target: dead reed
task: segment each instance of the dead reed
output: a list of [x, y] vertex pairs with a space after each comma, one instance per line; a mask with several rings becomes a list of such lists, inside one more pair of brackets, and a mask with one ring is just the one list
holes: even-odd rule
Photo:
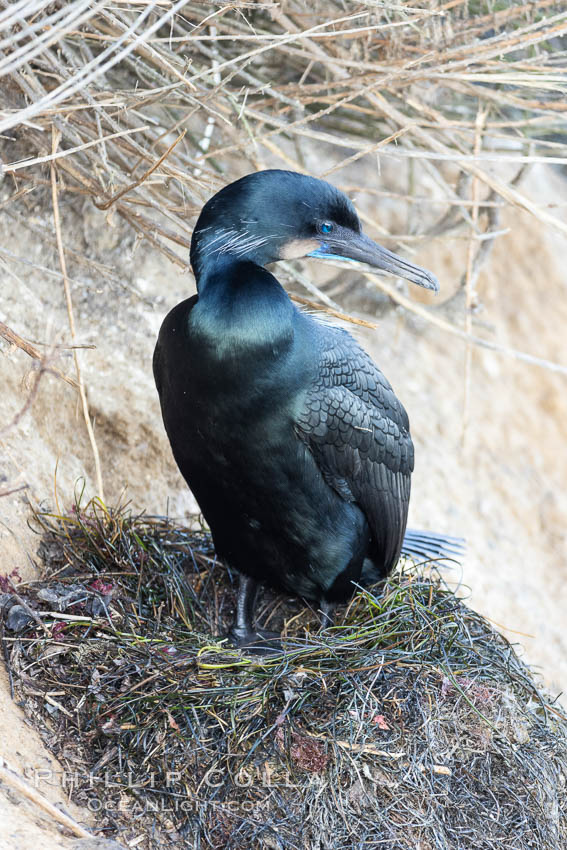
[[238, 2], [227, 4], [141, 0], [12, 3], [2, 0], [0, 16], [0, 132], [4, 141], [5, 206], [48, 180], [44, 165], [52, 163], [58, 176], [58, 192], [84, 195], [110, 214], [117, 214], [175, 264], [185, 267], [193, 219], [207, 197], [231, 178], [270, 163], [304, 172], [312, 144], [326, 147], [335, 164], [318, 176], [330, 176], [362, 157], [392, 158], [411, 163], [406, 202], [410, 209], [424, 201], [416, 196], [417, 170], [433, 179], [438, 215], [427, 231], [389, 234], [370, 216], [366, 224], [410, 251], [417, 239], [446, 237], [460, 227], [467, 228], [472, 245], [469, 268], [462, 282], [470, 309], [476, 277], [493, 239], [498, 237], [498, 203], [515, 204], [565, 233], [565, 218], [533, 204], [513, 182], [532, 162], [567, 163], [565, 140], [565, 39], [567, 16], [563, 3], [541, 0], [534, 3], [454, 0], [415, 6], [385, 2]]

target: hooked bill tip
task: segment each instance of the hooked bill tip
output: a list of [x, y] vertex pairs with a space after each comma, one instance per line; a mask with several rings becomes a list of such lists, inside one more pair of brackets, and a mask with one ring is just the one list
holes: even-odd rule
[[436, 295], [440, 292], [440, 285], [438, 280], [432, 273], [424, 271], [422, 281], [420, 284], [422, 287], [432, 292]]

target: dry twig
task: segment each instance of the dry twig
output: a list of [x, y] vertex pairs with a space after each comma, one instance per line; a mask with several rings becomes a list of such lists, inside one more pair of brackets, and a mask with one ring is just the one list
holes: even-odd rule
[[[60, 266], [62, 271], [64, 288], [71, 338], [74, 342], [76, 336], [75, 323], [69, 282], [67, 278], [67, 270], [62, 238], [59, 209], [56, 168], [53, 161], [51, 161], [51, 176], [53, 211]], [[104, 503], [104, 495], [100, 457], [93, 426], [91, 421], [86, 393], [79, 362], [78, 352], [74, 348], [73, 355], [83, 414], [93, 454], [98, 496]], [[52, 140], [52, 152], [55, 156], [60, 138], [58, 133], [54, 128]]]

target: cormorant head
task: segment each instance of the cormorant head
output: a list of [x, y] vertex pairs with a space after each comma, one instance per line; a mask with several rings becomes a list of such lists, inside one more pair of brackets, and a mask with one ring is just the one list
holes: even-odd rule
[[224, 254], [248, 260], [263, 266], [276, 261], [307, 256], [356, 260], [397, 275], [437, 293], [440, 285], [432, 274], [382, 247], [363, 234], [358, 216], [351, 201], [335, 187], [324, 181], [294, 172], [279, 170], [267, 170], [248, 175], [225, 187], [206, 203], [196, 224], [191, 243], [191, 263], [198, 279], [205, 266]]

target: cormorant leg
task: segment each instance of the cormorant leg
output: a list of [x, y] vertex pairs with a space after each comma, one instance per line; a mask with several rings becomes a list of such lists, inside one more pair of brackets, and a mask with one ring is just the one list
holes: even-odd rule
[[254, 609], [257, 597], [259, 586], [252, 578], [239, 574], [239, 588], [237, 596], [235, 617], [228, 635], [232, 643], [239, 647], [246, 647], [255, 652], [272, 652], [281, 650], [281, 646], [278, 633], [254, 627], [253, 622]]
[[319, 608], [321, 626], [322, 630], [331, 627], [334, 623], [334, 619], [335, 605], [325, 600], [321, 600]]
[[253, 611], [259, 589], [259, 585], [252, 578], [239, 574], [239, 585], [234, 622], [231, 628], [231, 635], [238, 638], [247, 636], [253, 633]]

